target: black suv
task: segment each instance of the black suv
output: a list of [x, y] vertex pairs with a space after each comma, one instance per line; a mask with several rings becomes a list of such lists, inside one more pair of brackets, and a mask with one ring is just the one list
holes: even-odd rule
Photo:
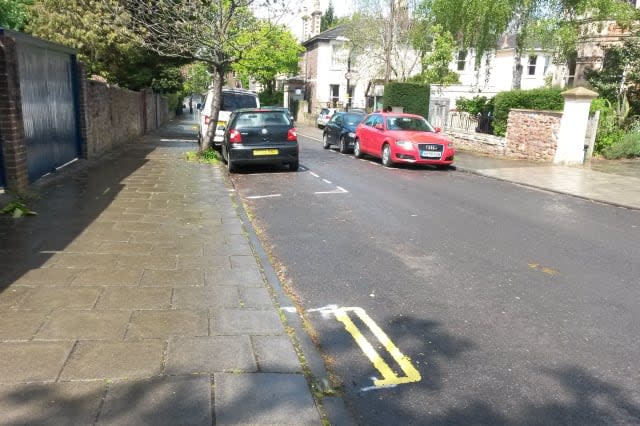
[[297, 171], [299, 167], [299, 150], [296, 129], [285, 111], [278, 109], [242, 109], [234, 112], [231, 116], [225, 130], [221, 148], [223, 158], [227, 165], [229, 172], [235, 172], [238, 166], [256, 164], [288, 165], [291, 171]]

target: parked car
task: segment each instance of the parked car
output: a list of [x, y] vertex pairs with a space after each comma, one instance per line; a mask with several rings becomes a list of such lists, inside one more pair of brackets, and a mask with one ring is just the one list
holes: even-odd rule
[[405, 163], [434, 165], [440, 168], [446, 168], [454, 162], [455, 150], [452, 142], [440, 133], [440, 129], [432, 127], [423, 117], [411, 114], [395, 113], [375, 113], [368, 115], [356, 129], [356, 138], [354, 144], [354, 155], [359, 158], [367, 154], [381, 159], [384, 166], [391, 167], [396, 163]]
[[288, 165], [291, 171], [297, 171], [299, 167], [299, 150], [296, 129], [284, 111], [277, 109], [254, 109], [240, 109], [232, 114], [225, 130], [221, 150], [222, 155], [230, 173], [235, 172], [239, 166], [261, 164]]
[[333, 115], [337, 110], [336, 108], [322, 108], [317, 118], [317, 126], [320, 128], [324, 128], [325, 124], [326, 125]]
[[292, 113], [290, 111], [287, 107], [279, 106], [261, 106], [261, 108], [267, 109], [271, 109], [280, 110], [286, 113], [291, 122], [294, 122], [295, 120]]
[[[219, 147], [223, 139], [224, 130], [232, 112], [241, 108], [256, 108], [260, 107], [259, 99], [256, 93], [248, 90], [231, 88], [223, 88], [220, 110], [213, 139], [213, 146]], [[201, 110], [200, 117], [198, 135], [198, 141], [200, 145], [206, 135], [210, 122], [214, 95], [212, 90], [210, 89], [207, 94]]]
[[353, 149], [355, 137], [355, 131], [358, 124], [364, 119], [365, 115], [364, 113], [354, 112], [336, 112], [326, 125], [323, 134], [323, 145], [324, 149], [328, 149], [332, 145], [338, 145], [341, 153], [346, 153]]

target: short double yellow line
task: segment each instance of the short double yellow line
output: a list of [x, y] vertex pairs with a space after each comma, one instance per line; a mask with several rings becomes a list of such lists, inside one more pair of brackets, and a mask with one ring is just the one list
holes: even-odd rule
[[[421, 381], [421, 375], [411, 362], [410, 358], [402, 354], [401, 352], [378, 325], [374, 322], [362, 308], [354, 307], [346, 307], [344, 308], [334, 308], [332, 312], [340, 322], [344, 325], [346, 330], [350, 333], [365, 355], [366, 355], [383, 378], [374, 380], [375, 387], [386, 387]], [[404, 374], [404, 376], [398, 376], [378, 353], [373, 346], [353, 322], [349, 315], [350, 312], [356, 315], [369, 329], [390, 355], [396, 362]]]

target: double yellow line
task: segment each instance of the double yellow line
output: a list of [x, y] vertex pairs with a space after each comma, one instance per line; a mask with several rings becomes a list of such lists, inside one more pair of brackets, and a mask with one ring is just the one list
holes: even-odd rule
[[[386, 387], [421, 381], [421, 376], [417, 369], [412, 365], [410, 358], [402, 354], [400, 351], [384, 332], [368, 315], [362, 308], [354, 307], [348, 307], [344, 308], [334, 308], [331, 312], [335, 315], [337, 320], [341, 322], [352, 336], [363, 352], [369, 359], [384, 379], [375, 379], [373, 384], [377, 387]], [[404, 376], [398, 376], [389, 366], [374, 348], [353, 322], [349, 316], [349, 312], [354, 313], [369, 329], [396, 362], [404, 374]]]

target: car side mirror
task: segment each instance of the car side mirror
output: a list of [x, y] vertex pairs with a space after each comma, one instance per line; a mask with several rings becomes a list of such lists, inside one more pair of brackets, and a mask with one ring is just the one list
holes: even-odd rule
[[379, 123], [374, 125], [374, 128], [378, 130], [384, 130], [384, 125]]
[[435, 127], [434, 130], [436, 133], [439, 133], [443, 130], [439, 127]]

